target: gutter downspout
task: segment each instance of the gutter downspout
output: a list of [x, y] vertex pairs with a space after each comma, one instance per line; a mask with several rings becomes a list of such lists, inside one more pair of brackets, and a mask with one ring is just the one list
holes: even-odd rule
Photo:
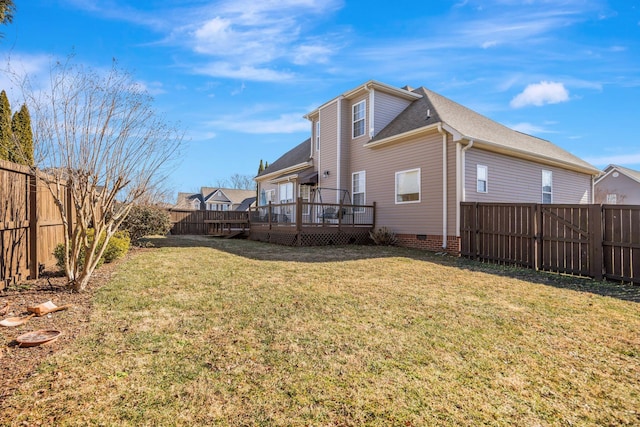
[[443, 135], [442, 144], [442, 148], [443, 152], [442, 156], [443, 189], [443, 193], [442, 198], [443, 207], [442, 216], [443, 214], [442, 222], [443, 226], [442, 235], [442, 248], [447, 250], [448, 218], [448, 210], [447, 205], [448, 201], [447, 192], [447, 147], [446, 143], [447, 141], [447, 136], [446, 132], [442, 130], [441, 122], [438, 125], [438, 132]]
[[462, 201], [462, 189], [463, 187], [461, 166], [462, 162], [461, 159], [462, 153], [462, 149], [461, 144], [458, 140], [456, 143], [456, 202], [456, 237], [460, 237], [460, 232], [461, 214], [460, 205]]
[[[342, 132], [341, 113], [342, 101], [343, 97], [341, 95], [337, 101], [337, 121], [338, 125], [337, 128], [337, 163], [336, 184], [336, 188], [341, 189], [341, 180], [342, 170], [341, 166], [342, 158], [341, 160], [342, 144]], [[340, 191], [336, 191], [336, 199], [335, 203], [340, 203]]]
[[465, 154], [468, 149], [472, 148], [474, 144], [474, 140], [470, 140], [468, 144], [461, 150], [462, 155], [461, 159], [462, 175], [462, 201], [466, 201], [466, 156]]

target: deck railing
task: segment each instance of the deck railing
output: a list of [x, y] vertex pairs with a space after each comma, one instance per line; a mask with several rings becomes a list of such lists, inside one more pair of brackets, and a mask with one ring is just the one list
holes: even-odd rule
[[316, 203], [306, 202], [299, 198], [296, 202], [288, 203], [263, 205], [250, 209], [250, 223], [252, 228], [257, 227], [290, 227], [300, 229], [310, 227], [365, 227], [372, 228], [375, 223], [375, 205], [357, 205], [338, 203]]

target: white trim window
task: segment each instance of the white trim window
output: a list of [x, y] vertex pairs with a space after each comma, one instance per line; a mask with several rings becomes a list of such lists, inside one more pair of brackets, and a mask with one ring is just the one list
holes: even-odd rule
[[412, 203], [419, 203], [421, 200], [421, 187], [420, 168], [395, 172], [395, 204]]
[[273, 203], [275, 200], [275, 189], [265, 190], [265, 204]]
[[352, 110], [352, 136], [354, 139], [361, 136], [365, 135], [365, 126], [366, 104], [366, 99], [353, 105]]
[[299, 196], [302, 200], [303, 204], [303, 215], [309, 215], [310, 213], [310, 204], [309, 206], [310, 200], [311, 186], [307, 185], [299, 185]]
[[201, 204], [200, 200], [196, 199], [195, 198], [192, 202], [192, 206], [194, 210], [200, 210], [201, 208]]
[[318, 151], [320, 150], [320, 121], [318, 121], [314, 124], [316, 124], [315, 129], [316, 151]]
[[617, 194], [615, 193], [611, 193], [606, 195], [606, 204], [617, 204]]
[[[352, 173], [352, 185], [353, 205], [362, 206], [366, 205], [366, 175], [365, 171], [360, 171]], [[364, 212], [364, 208], [354, 208], [354, 212]]]
[[553, 203], [552, 178], [552, 171], [542, 170], [542, 203]]
[[293, 188], [293, 182], [287, 182], [279, 184], [279, 201], [281, 204], [286, 203], [294, 203]]
[[477, 165], [477, 193], [488, 193], [488, 167], [484, 165]]

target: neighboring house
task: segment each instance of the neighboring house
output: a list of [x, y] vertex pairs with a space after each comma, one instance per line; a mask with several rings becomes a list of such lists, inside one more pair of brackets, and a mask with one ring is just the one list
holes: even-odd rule
[[259, 205], [292, 201], [295, 197], [310, 198], [326, 187], [345, 191], [323, 192], [323, 202], [339, 203], [347, 191], [352, 204], [369, 204], [376, 202], [376, 227], [386, 226], [397, 234], [401, 245], [454, 252], [458, 250], [460, 230], [460, 202], [592, 203], [593, 179], [601, 173], [598, 169], [548, 141], [517, 132], [425, 88], [396, 88], [373, 80], [330, 100], [305, 116], [311, 123], [311, 137], [275, 161], [255, 178], [258, 185]]
[[226, 211], [248, 211], [250, 206], [255, 205], [256, 193], [254, 190], [244, 190], [225, 188], [218, 188], [202, 187], [200, 193], [178, 193], [178, 199], [176, 204], [172, 209], [181, 210], [203, 210]]
[[595, 181], [595, 203], [600, 204], [615, 204], [640, 205], [640, 171], [630, 169], [616, 165], [609, 165], [604, 170], [603, 175]]

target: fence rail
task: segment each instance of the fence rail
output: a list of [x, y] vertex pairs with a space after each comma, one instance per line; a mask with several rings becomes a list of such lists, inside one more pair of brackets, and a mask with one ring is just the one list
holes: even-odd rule
[[[64, 240], [64, 229], [62, 219], [53, 197], [44, 183], [35, 176], [27, 167], [0, 160], [0, 245], [0, 291], [10, 284], [29, 278], [37, 278], [42, 265], [47, 268], [55, 266], [54, 248]], [[70, 203], [67, 196], [63, 203]]]
[[485, 203], [461, 203], [461, 255], [471, 258], [489, 262], [518, 265], [530, 268], [569, 274], [640, 283], [640, 206], [620, 205], [564, 205]]

